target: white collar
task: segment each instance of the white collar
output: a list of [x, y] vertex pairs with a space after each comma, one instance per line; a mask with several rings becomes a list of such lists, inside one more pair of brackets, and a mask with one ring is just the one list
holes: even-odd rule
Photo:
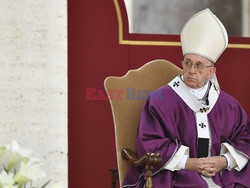
[[[200, 99], [200, 100], [204, 98], [204, 97], [207, 92], [209, 84], [209, 81], [207, 81], [203, 87], [195, 89], [191, 88], [187, 86], [188, 89], [191, 94], [195, 96], [195, 98]], [[181, 77], [183, 81], [183, 74]]]
[[214, 83], [212, 83], [212, 85], [209, 89], [209, 95], [208, 97], [209, 105], [201, 104], [191, 92], [189, 92], [189, 90], [185, 83], [182, 81], [181, 76], [177, 76], [168, 84], [182, 99], [194, 112], [201, 112], [201, 113], [205, 112], [206, 114], [210, 112], [215, 104], [219, 96], [220, 91], [219, 88], [216, 87]]

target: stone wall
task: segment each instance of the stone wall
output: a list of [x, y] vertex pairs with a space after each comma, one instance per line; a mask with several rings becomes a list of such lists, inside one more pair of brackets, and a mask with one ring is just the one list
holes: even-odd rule
[[17, 140], [21, 147], [33, 149], [33, 156], [40, 159], [44, 165], [44, 169], [49, 176], [41, 181], [43, 182], [50, 178], [53, 181], [60, 181], [67, 188], [67, 81], [67, 0], [52, 0], [54, 1], [32, 0], [20, 1], [16, 0], [0, 1], [0, 136], [0, 144], [9, 144], [13, 140]]

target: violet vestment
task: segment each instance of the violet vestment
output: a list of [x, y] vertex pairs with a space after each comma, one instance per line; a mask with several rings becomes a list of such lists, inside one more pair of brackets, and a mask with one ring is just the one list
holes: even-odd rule
[[[195, 116], [193, 111], [173, 89], [174, 88], [167, 85], [156, 90], [150, 94], [145, 102], [138, 129], [137, 138], [137, 154], [140, 156], [147, 152], [160, 153], [162, 157], [162, 165], [154, 170], [153, 184], [155, 188], [208, 188], [207, 184], [197, 172], [186, 170], [170, 171], [163, 168], [180, 146], [184, 145], [189, 147], [189, 155], [193, 158], [197, 158], [197, 129]], [[249, 159], [250, 153], [250, 123], [246, 113], [239, 104], [233, 97], [220, 90], [217, 101], [207, 115], [210, 128], [211, 140], [211, 148], [210, 152], [211, 156], [219, 156], [221, 149], [221, 143], [228, 143]], [[232, 188], [245, 187], [250, 188], [250, 166], [249, 161], [241, 171], [223, 169], [221, 173], [217, 173], [212, 179], [218, 185], [224, 188]], [[139, 168], [131, 167], [123, 183], [123, 187], [133, 187], [142, 188], [144, 183], [143, 169]]]

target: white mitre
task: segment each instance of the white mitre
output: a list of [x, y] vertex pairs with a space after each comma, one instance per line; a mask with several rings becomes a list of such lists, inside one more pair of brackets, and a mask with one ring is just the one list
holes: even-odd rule
[[189, 53], [193, 53], [202, 56], [215, 63], [220, 56], [226, 48], [228, 44], [228, 36], [225, 28], [219, 19], [207, 8], [199, 12], [194, 15], [187, 21], [182, 29], [181, 34], [181, 42], [183, 55]]

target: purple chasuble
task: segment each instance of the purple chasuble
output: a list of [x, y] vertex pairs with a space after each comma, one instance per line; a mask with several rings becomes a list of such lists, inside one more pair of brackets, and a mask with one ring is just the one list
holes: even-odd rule
[[[153, 182], [155, 188], [207, 188], [207, 184], [197, 172], [186, 170], [171, 171], [164, 169], [164, 165], [170, 161], [172, 156], [174, 155], [181, 145], [189, 146], [190, 158], [197, 158], [197, 133], [196, 120], [193, 112], [190, 108], [176, 93], [170, 86], [164, 86], [151, 93], [145, 102], [138, 129], [137, 138], [137, 153], [139, 157], [145, 153], [152, 152], [161, 154], [163, 161], [161, 166], [155, 169], [154, 173]], [[226, 142], [233, 146], [237, 150], [248, 158], [250, 155], [250, 123], [246, 113], [235, 99], [226, 93], [221, 91], [218, 99], [212, 110], [208, 114], [208, 119], [211, 135], [211, 156], [216, 156], [220, 155], [221, 143]], [[212, 178], [214, 182], [224, 188], [232, 188], [245, 187], [250, 188], [250, 166], [248, 162], [244, 168], [240, 171], [233, 169], [231, 171], [224, 169], [221, 173], [217, 173], [215, 177]], [[144, 172], [142, 168], [131, 167], [128, 172], [124, 180], [122, 187], [130, 187], [143, 188], [144, 182]]]

